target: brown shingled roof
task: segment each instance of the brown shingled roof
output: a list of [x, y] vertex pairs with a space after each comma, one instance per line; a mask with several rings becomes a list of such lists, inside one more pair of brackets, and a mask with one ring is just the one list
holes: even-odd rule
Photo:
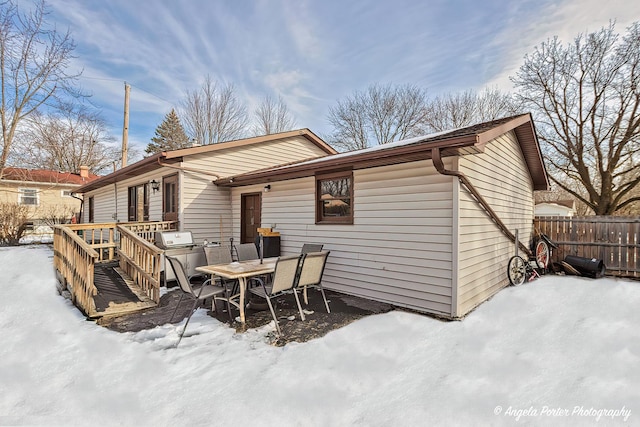
[[86, 184], [98, 178], [98, 175], [90, 174], [86, 178], [74, 173], [40, 169], [31, 169], [7, 167], [3, 172], [2, 179], [10, 181], [19, 181], [45, 183], [80, 185]]
[[306, 177], [319, 173], [342, 169], [358, 169], [431, 159], [432, 148], [439, 148], [444, 156], [451, 156], [480, 153], [488, 142], [509, 131], [514, 131], [524, 156], [535, 190], [547, 190], [548, 180], [533, 122], [530, 113], [495, 120], [449, 131], [440, 132], [354, 151], [328, 156], [278, 167], [274, 167], [220, 179], [214, 182], [218, 185], [230, 187]]

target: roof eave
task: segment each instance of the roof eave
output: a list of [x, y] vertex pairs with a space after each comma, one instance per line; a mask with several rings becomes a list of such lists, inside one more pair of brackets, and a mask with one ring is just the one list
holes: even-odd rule
[[162, 167], [160, 166], [159, 161], [164, 158], [164, 153], [157, 153], [142, 160], [118, 170], [108, 175], [104, 176], [82, 186], [76, 190], [76, 193], [85, 193], [116, 182]]
[[235, 148], [258, 143], [273, 141], [286, 138], [291, 138], [297, 136], [302, 136], [320, 148], [328, 154], [335, 154], [338, 152], [307, 128], [273, 134], [264, 135], [231, 141], [205, 145], [200, 146], [169, 151], [164, 153], [167, 159], [169, 159], [191, 155], [205, 153], [218, 150]]
[[226, 177], [215, 181], [216, 185], [227, 187], [234, 187], [278, 180], [285, 180], [313, 176], [318, 173], [348, 169], [356, 170], [371, 167], [390, 165], [412, 161], [431, 159], [431, 148], [443, 148], [444, 156], [457, 155], [459, 150], [469, 147], [475, 152], [473, 146], [476, 141], [475, 135], [464, 136], [427, 142], [422, 140], [407, 146], [352, 155], [334, 159], [330, 156], [320, 159], [311, 164], [304, 162], [297, 163], [287, 167], [267, 170], [259, 172], [252, 172], [231, 177]]

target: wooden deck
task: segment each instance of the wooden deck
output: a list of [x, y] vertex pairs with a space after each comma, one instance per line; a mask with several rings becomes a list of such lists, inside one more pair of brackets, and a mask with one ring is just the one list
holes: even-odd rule
[[98, 293], [94, 296], [95, 312], [89, 314], [89, 318], [119, 316], [136, 312], [157, 306], [157, 304], [146, 295], [119, 267], [118, 262], [114, 261], [105, 263], [96, 263], [94, 270], [94, 283]]

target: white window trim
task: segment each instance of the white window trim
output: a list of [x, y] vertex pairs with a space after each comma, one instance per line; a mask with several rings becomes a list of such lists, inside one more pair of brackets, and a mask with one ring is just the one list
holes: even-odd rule
[[[18, 202], [20, 205], [31, 206], [39, 206], [40, 202], [40, 191], [36, 188], [19, 188], [18, 198]], [[36, 202], [35, 204], [31, 204], [23, 203], [23, 196], [24, 196], [23, 192], [28, 192], [35, 192], [35, 196]]]
[[[72, 190], [61, 190], [61, 197], [66, 198], [72, 198]], [[66, 192], [69, 194], [65, 195], [65, 193]]]

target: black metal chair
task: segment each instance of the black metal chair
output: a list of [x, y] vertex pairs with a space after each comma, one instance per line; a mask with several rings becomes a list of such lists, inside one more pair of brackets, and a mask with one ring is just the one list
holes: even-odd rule
[[[212, 298], [212, 310], [217, 313], [215, 303], [216, 299], [221, 299], [226, 300], [227, 304], [227, 308], [231, 320], [230, 308], [227, 288], [225, 286], [215, 285], [209, 279], [199, 285], [192, 285], [191, 281], [187, 274], [185, 269], [179, 259], [169, 256], [165, 256], [166, 260], [168, 260], [175, 274], [178, 283], [182, 292], [180, 298], [172, 315], [170, 322], [172, 322], [182, 300], [185, 295], [189, 295], [195, 299], [194, 303], [188, 316], [184, 327], [180, 335], [176, 348], [177, 348], [183, 336], [191, 317], [199, 304], [208, 298]], [[220, 295], [225, 295], [221, 298]]]

